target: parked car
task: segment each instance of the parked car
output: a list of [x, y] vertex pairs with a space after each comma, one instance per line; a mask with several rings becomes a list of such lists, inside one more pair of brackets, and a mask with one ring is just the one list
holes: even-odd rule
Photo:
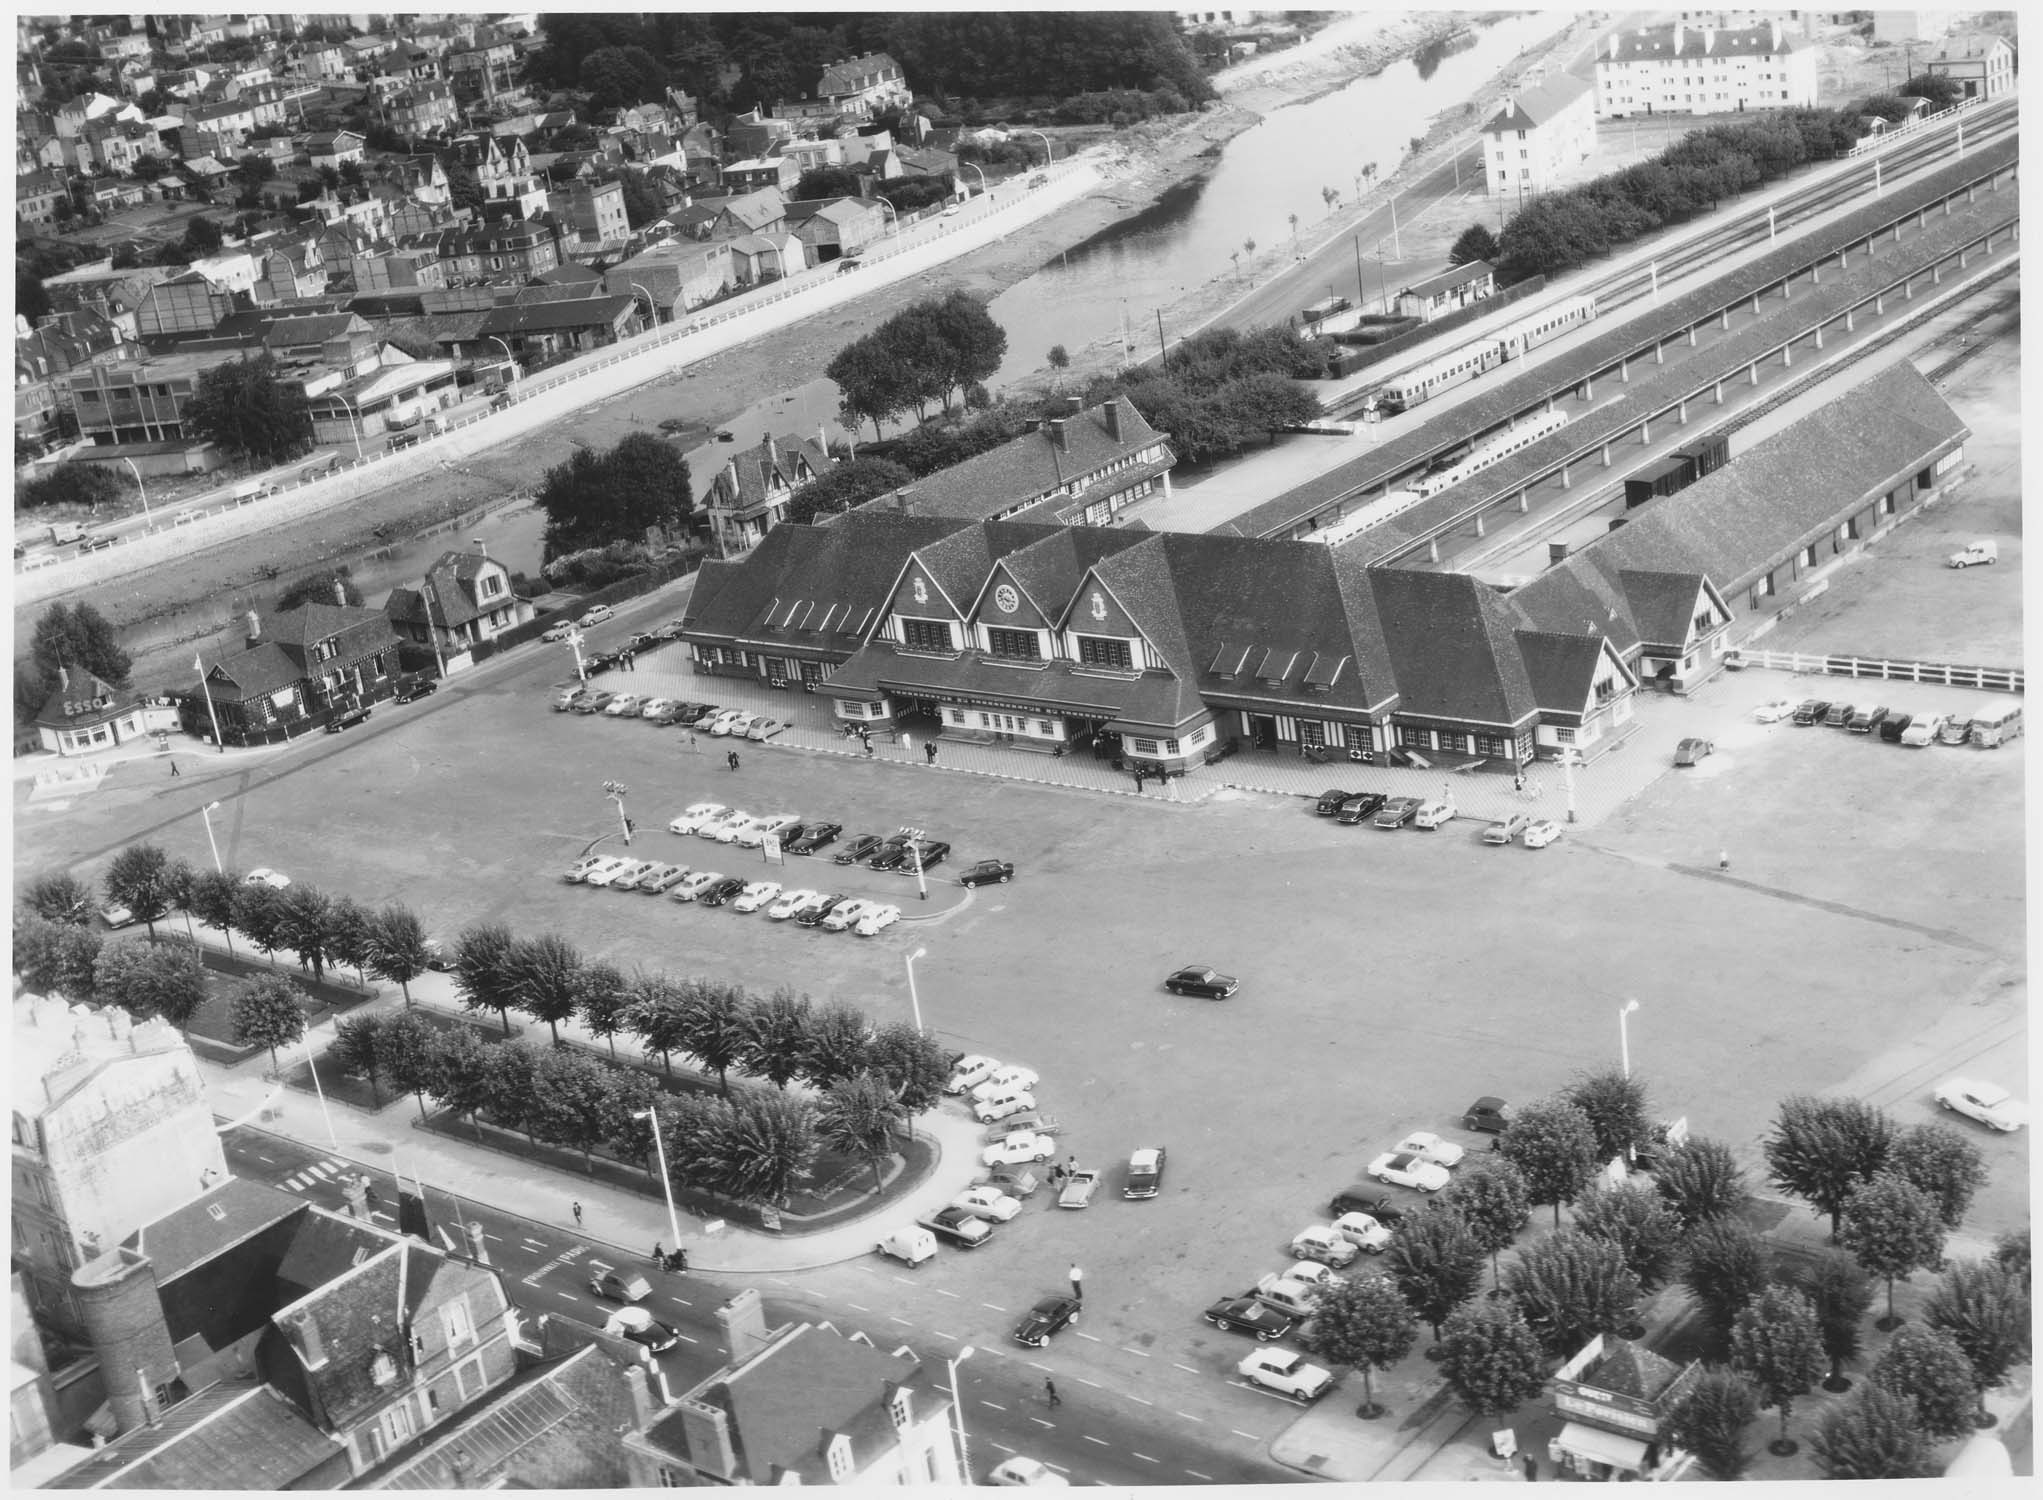
[[1925, 747], [1937, 741], [1948, 717], [1944, 715], [1915, 716], [1899, 736], [1899, 742], [1906, 747]]
[[1462, 1113], [1462, 1128], [1472, 1131], [1495, 1134], [1504, 1132], [1508, 1127], [1508, 1103], [1498, 1096], [1480, 1096]]
[[1706, 740], [1695, 737], [1682, 738], [1673, 757], [1673, 765], [1678, 768], [1688, 768], [1696, 765], [1713, 751], [1713, 744]]
[[1298, 1353], [1275, 1347], [1258, 1349], [1237, 1363], [1237, 1371], [1249, 1382], [1302, 1404], [1310, 1403], [1331, 1388], [1335, 1380], [1330, 1372], [1307, 1361]]
[[698, 904], [705, 907], [719, 907], [733, 900], [746, 889], [747, 883], [741, 876], [724, 876], [701, 889], [695, 898]]
[[1077, 1169], [1068, 1173], [1058, 1197], [1058, 1207], [1065, 1209], [1083, 1209], [1088, 1207], [1097, 1189], [1100, 1175], [1096, 1169]]
[[1961, 569], [1976, 565], [1991, 565], [1997, 562], [1997, 542], [1991, 539], [1980, 539], [1972, 542], [1946, 559], [1946, 566]]
[[738, 847], [752, 849], [760, 848], [767, 837], [777, 838], [788, 831], [800, 827], [798, 814], [781, 814], [777, 815], [764, 815], [749, 825], [737, 829], [733, 835], [732, 842]]
[[1260, 1301], [1250, 1293], [1241, 1296], [1224, 1298], [1210, 1305], [1202, 1315], [1206, 1322], [1226, 1331], [1250, 1334], [1260, 1342], [1271, 1342], [1287, 1335], [1294, 1326], [1295, 1318]]
[[557, 692], [552, 702], [552, 707], [555, 712], [566, 712], [575, 709], [587, 690], [579, 686], [563, 688]]
[[784, 840], [782, 846], [784, 853], [808, 855], [835, 840], [842, 831], [842, 824], [825, 821], [804, 823], [793, 836]]
[[794, 917], [802, 908], [823, 898], [821, 893], [806, 887], [783, 891], [775, 902], [767, 908], [766, 914], [770, 920], [785, 921]]
[[574, 706], [574, 711], [579, 714], [591, 715], [601, 712], [611, 702], [615, 695], [608, 690], [590, 689]]
[[1421, 799], [1408, 796], [1389, 797], [1382, 805], [1373, 818], [1374, 827], [1387, 829], [1398, 829], [1414, 817], [1421, 805]]
[[703, 824], [730, 811], [725, 805], [713, 802], [698, 802], [687, 807], [667, 824], [671, 833], [685, 835], [697, 832]]
[[620, 876], [636, 868], [641, 862], [618, 856], [611, 856], [583, 877], [583, 884], [594, 887], [608, 887]]
[[796, 911], [793, 919], [799, 926], [820, 927], [832, 912], [853, 898], [843, 893], [834, 893], [823, 897]]
[[1009, 883], [1016, 869], [1012, 862], [993, 859], [979, 861], [959, 872], [957, 879], [960, 886], [975, 887], [993, 883]]
[[976, 1248], [990, 1241], [993, 1235], [993, 1226], [985, 1220], [959, 1209], [947, 1206], [915, 1221], [941, 1239], [963, 1248]]
[[1179, 969], [1167, 976], [1163, 983], [1165, 989], [1173, 994], [1196, 996], [1216, 1000], [1230, 999], [1240, 988], [1240, 980], [1204, 965], [1191, 965]]
[[1753, 716], [1756, 722], [1769, 724], [1778, 722], [1789, 717], [1795, 712], [1796, 706], [1792, 700], [1777, 698], [1762, 703], [1753, 710]]
[[1562, 835], [1563, 830], [1560, 824], [1550, 819], [1536, 820], [1527, 827], [1521, 839], [1522, 844], [1528, 848], [1542, 848], [1558, 840]]
[[[993, 1468], [989, 1475], [990, 1485], [1005, 1487], [1069, 1487], [1070, 1480], [1033, 1458], [1017, 1454], [1004, 1460]], [[839, 273], [856, 267], [857, 261], [839, 261]]]
[[869, 834], [856, 837], [839, 849], [833, 857], [834, 863], [844, 866], [856, 864], [865, 859], [882, 846], [885, 841], [881, 836]]
[[1797, 706], [1792, 716], [1792, 724], [1805, 727], [1822, 723], [1830, 709], [1830, 701], [1812, 698], [1805, 700]]
[[539, 636], [542, 642], [551, 644], [565, 642], [574, 632], [575, 626], [571, 623], [564, 621], [551, 626]]
[[1948, 1080], [1937, 1088], [1934, 1095], [1937, 1104], [1943, 1108], [1966, 1116], [2000, 1132], [2012, 1132], [2026, 1123], [2026, 1110], [2022, 1103], [2012, 1097], [2008, 1090], [1996, 1084], [1961, 1077]]
[[995, 1059], [983, 1055], [969, 1054], [956, 1059], [952, 1065], [952, 1072], [943, 1089], [944, 1094], [964, 1094], [991, 1076], [1003, 1066]]
[[579, 617], [577, 624], [586, 629], [609, 620], [614, 616], [615, 611], [609, 606], [600, 604], [590, 608]]
[[581, 883], [591, 871], [605, 863], [609, 856], [590, 854], [582, 857], [571, 864], [563, 874], [563, 879], [569, 883]]
[[750, 723], [745, 732], [745, 736], [749, 741], [764, 742], [792, 727], [785, 722], [769, 716], [759, 716]]
[[663, 721], [678, 707], [677, 700], [668, 697], [652, 696], [644, 699], [639, 710], [639, 716], [650, 721]]
[[712, 721], [722, 710], [718, 704], [703, 702], [685, 704], [679, 722], [692, 727], [700, 727], [707, 721]]
[[646, 700], [640, 695], [631, 693], [620, 693], [613, 696], [603, 711], [605, 716], [622, 718], [627, 717], [637, 717], [640, 709]]
[[437, 691], [439, 684], [437, 679], [421, 676], [408, 679], [400, 685], [394, 695], [395, 702], [408, 703], [433, 694]]
[[117, 903], [110, 903], [101, 909], [101, 919], [109, 929], [120, 929], [134, 924], [137, 920], [133, 911], [127, 906]]
[[1257, 1280], [1252, 1294], [1263, 1304], [1296, 1319], [1306, 1319], [1314, 1314], [1325, 1282], [1320, 1278], [1306, 1273], [1318, 1273], [1331, 1278], [1333, 1269], [1316, 1261], [1300, 1262], [1283, 1272], [1264, 1275]]
[[1076, 1297], [1062, 1294], [1042, 1298], [1023, 1316], [1011, 1334], [1017, 1343], [1036, 1348], [1044, 1348], [1055, 1334], [1079, 1320], [1081, 1305]]
[[1335, 788], [1322, 793], [1315, 805], [1314, 811], [1317, 816], [1334, 816], [1339, 812], [1344, 804], [1356, 794], [1347, 790]]
[[703, 820], [693, 831], [697, 837], [713, 841], [720, 841], [719, 837], [722, 832], [735, 829], [753, 820], [754, 815], [742, 809], [731, 808]]
[[1415, 828], [1427, 831], [1434, 831], [1458, 816], [1458, 807], [1453, 800], [1446, 798], [1424, 800], [1412, 816]]
[[1394, 1149], [1398, 1152], [1409, 1154], [1451, 1170], [1463, 1160], [1466, 1151], [1461, 1145], [1445, 1140], [1431, 1132], [1419, 1131], [1408, 1134]]
[[1899, 710], [1890, 710], [1879, 724], [1879, 735], [1882, 740], [1889, 743], [1901, 743], [1905, 733], [1913, 721], [1913, 715]]
[[1843, 727], [1849, 724], [1856, 711], [1855, 706], [1847, 702], [1835, 702], [1830, 705], [1822, 720], [1825, 727]]
[[1330, 1202], [1329, 1211], [1337, 1221], [1341, 1215], [1359, 1212], [1367, 1215], [1379, 1223], [1394, 1228], [1403, 1222], [1407, 1212], [1373, 1185], [1357, 1184], [1336, 1193]]
[[705, 720], [698, 721], [695, 727], [714, 736], [727, 736], [730, 732], [730, 725], [737, 720], [746, 717], [744, 710], [734, 709], [723, 709]]
[[632, 1270], [611, 1269], [592, 1276], [589, 1282], [590, 1289], [597, 1297], [629, 1304], [641, 1301], [651, 1294], [651, 1286], [643, 1275]]
[[671, 1325], [656, 1318], [643, 1307], [627, 1305], [613, 1313], [606, 1330], [615, 1333], [656, 1353], [665, 1352], [677, 1346], [679, 1339], [678, 1331]]
[[989, 1167], [1011, 1166], [1019, 1163], [1047, 1161], [1056, 1154], [1056, 1143], [1050, 1136], [1017, 1134], [985, 1147], [981, 1152], [982, 1164]]
[[1163, 1178], [1167, 1157], [1166, 1149], [1159, 1146], [1138, 1148], [1130, 1155], [1123, 1195], [1126, 1199], [1148, 1199], [1158, 1196]]
[[1514, 813], [1490, 824], [1483, 832], [1482, 839], [1487, 844], [1504, 845], [1521, 835], [1528, 829], [1533, 821], [1529, 814]]
[[982, 1125], [1037, 1109], [1036, 1100], [1032, 1093], [1026, 1090], [1018, 1090], [976, 1102], [972, 1107], [973, 1113]]
[[825, 931], [842, 932], [853, 926], [870, 911], [881, 904], [866, 898], [855, 898], [836, 905], [824, 918], [821, 924]]
[[1378, 1180], [1428, 1193], [1436, 1192], [1449, 1185], [1449, 1174], [1445, 1168], [1409, 1153], [1386, 1152], [1373, 1159], [1367, 1173]]
[[1040, 1080], [1037, 1071], [1020, 1065], [1006, 1065], [997, 1069], [971, 1087], [971, 1095], [976, 1100], [982, 1100], [1015, 1088], [1032, 1089]]
[[1848, 732], [1855, 734], [1869, 734], [1878, 729], [1887, 716], [1888, 710], [1883, 704], [1860, 709], [1853, 715], [1847, 727]]
[[327, 733], [338, 733], [350, 727], [367, 721], [371, 716], [371, 709], [363, 705], [355, 705], [341, 710], [332, 717], [324, 728]]
[[775, 899], [780, 894], [781, 888], [778, 882], [767, 880], [750, 882], [731, 902], [734, 911], [748, 913], [756, 911]]
[[650, 874], [659, 867], [657, 863], [651, 861], [633, 860], [628, 862], [627, 866], [612, 877], [608, 883], [609, 889], [625, 891], [636, 891], [641, 878]]
[[1363, 1253], [1380, 1254], [1391, 1244], [1392, 1231], [1367, 1212], [1351, 1211], [1338, 1216], [1331, 1225], [1333, 1232], [1347, 1240]]
[[247, 885], [267, 885], [275, 889], [287, 889], [291, 884], [290, 877], [267, 867], [258, 867], [251, 870], [244, 876], [243, 883]]
[[1022, 1206], [1019, 1200], [988, 1186], [970, 1187], [954, 1201], [952, 1206], [995, 1222], [1008, 1222], [1020, 1213]]
[[1056, 1120], [1040, 1113], [1026, 1113], [1005, 1118], [988, 1126], [985, 1139], [990, 1142], [1001, 1140], [1016, 1134], [1036, 1134], [1051, 1136], [1057, 1135], [1061, 1127]]
[[677, 901], [688, 902], [697, 900], [704, 891], [723, 882], [727, 878], [720, 872], [709, 870], [699, 870], [683, 878], [673, 889], [672, 898]]
[[1385, 794], [1373, 792], [1359, 793], [1348, 799], [1338, 811], [1337, 821], [1344, 826], [1357, 826], [1374, 818], [1383, 808], [1388, 799]]
[[664, 893], [689, 873], [688, 866], [672, 863], [665, 863], [656, 866], [651, 872], [640, 877], [637, 883], [637, 889], [642, 892], [652, 894]]
[[869, 908], [857, 921], [853, 929], [855, 935], [863, 937], [875, 936], [900, 920], [902, 913], [898, 906], [891, 904], [879, 904]]
[[1345, 1267], [1353, 1262], [1359, 1253], [1358, 1247], [1329, 1225], [1312, 1225], [1298, 1232], [1290, 1243], [1290, 1254], [1296, 1259], [1317, 1261], [1335, 1268]]

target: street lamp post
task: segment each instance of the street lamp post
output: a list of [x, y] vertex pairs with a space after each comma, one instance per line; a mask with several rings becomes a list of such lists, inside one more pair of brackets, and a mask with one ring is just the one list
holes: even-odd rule
[[889, 216], [887, 221], [890, 235], [898, 233], [898, 212], [890, 202], [884, 198], [874, 198], [875, 204], [884, 210]]
[[336, 392], [333, 398], [342, 404], [351, 417], [353, 439], [358, 463], [362, 462], [364, 458], [361, 437], [361, 420], [359, 412], [347, 399]]
[[1577, 821], [1577, 812], [1575, 794], [1574, 769], [1580, 763], [1579, 754], [1573, 747], [1564, 747], [1557, 758], [1563, 772], [1567, 806], [1567, 821], [1572, 824]]
[[1623, 1075], [1627, 1080], [1630, 1076], [1630, 1070], [1628, 1040], [1628, 1016], [1639, 1009], [1639, 1001], [1634, 997], [1619, 1009], [1618, 1015], [1620, 1026], [1621, 1052], [1621, 1062]]
[[506, 342], [498, 336], [487, 336], [488, 341], [495, 342], [503, 352], [511, 370], [511, 379], [514, 383], [520, 378], [520, 371], [515, 357]]
[[617, 807], [622, 835], [626, 846], [630, 845], [632, 838], [632, 827], [625, 810], [625, 798], [628, 792], [627, 785], [616, 781], [604, 781], [603, 786], [604, 791]]
[[957, 1366], [972, 1357], [975, 1351], [974, 1346], [966, 1345], [960, 1349], [957, 1355], [947, 1360], [959, 1449], [959, 1454], [965, 1482], [970, 1484], [971, 1476], [967, 1436], [957, 1382]]
[[655, 327], [659, 321], [657, 305], [649, 289], [635, 281], [627, 283], [645, 297], [648, 310], [648, 318]]
[[226, 747], [218, 725], [217, 715], [211, 696], [201, 655], [195, 654], [194, 668], [198, 675], [203, 696], [205, 700], [217, 750], [224, 755]]
[[926, 955], [926, 947], [919, 947], [904, 957], [910, 994], [914, 1024], [919, 1034], [923, 1030], [914, 972], [914, 962]]
[[1043, 141], [1046, 151], [1046, 165], [1054, 162], [1054, 152], [1051, 140], [1045, 133], [1038, 130], [1029, 130], [1024, 133], [1034, 134]]
[[966, 162], [961, 164], [969, 167], [979, 176], [982, 196], [987, 194], [990, 190], [983, 170], [976, 163]]
[[126, 463], [134, 475], [145, 516], [145, 524], [154, 524], [147, 502], [145, 489], [140, 471], [131, 459], [123, 457], [122, 462]]
[[581, 649], [583, 638], [582, 632], [577, 628], [571, 630], [564, 642], [571, 647], [576, 663], [578, 679], [586, 686], [588, 675]]
[[680, 1237], [676, 1211], [664, 1151], [664, 1142], [657, 1111], [650, 1108], [644, 1111], [633, 1111], [633, 1118], [648, 1121], [653, 1135], [670, 1226], [670, 1236], [678, 1250]]
[[224, 873], [215, 837], [210, 822], [210, 812], [219, 809], [223, 804], [217, 800], [203, 806], [201, 810], [216, 872]]

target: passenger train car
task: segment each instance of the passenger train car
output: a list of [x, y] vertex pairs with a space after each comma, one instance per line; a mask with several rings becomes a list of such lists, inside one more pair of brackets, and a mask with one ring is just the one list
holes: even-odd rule
[[1387, 382], [1372, 395], [1369, 406], [1381, 414], [1396, 414], [1466, 380], [1472, 379], [1594, 319], [1598, 312], [1593, 294], [1583, 294], [1548, 306]]
[[1370, 500], [1349, 514], [1299, 539], [1335, 547], [1369, 530], [1438, 493], [1532, 445], [1564, 427], [1569, 419], [1566, 412], [1552, 411], [1522, 422], [1477, 444], [1465, 457], [1402, 488]]

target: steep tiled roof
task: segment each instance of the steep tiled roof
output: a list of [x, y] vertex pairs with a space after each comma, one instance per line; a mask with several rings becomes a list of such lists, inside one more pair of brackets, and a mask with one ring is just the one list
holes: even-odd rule
[[[1693, 25], [1644, 28], [1617, 34], [1614, 61], [1625, 62], [1677, 59], [1695, 59], [1786, 54], [1797, 49], [1794, 38], [1769, 23], [1740, 28], [1706, 28]], [[1611, 56], [1609, 52], [1599, 51], [1599, 62]]]
[[269, 695], [296, 682], [302, 673], [299, 665], [275, 641], [266, 641], [213, 664], [207, 668], [207, 690], [222, 701], [246, 701]]
[[1402, 711], [1416, 715], [1493, 724], [1519, 724], [1534, 716], [1536, 705], [1501, 596], [1472, 576], [1380, 567], [1371, 574], [1384, 634], [1395, 670]]
[[136, 1489], [141, 1490], [278, 1491], [291, 1489], [337, 1459], [339, 1469], [311, 1487], [326, 1488], [347, 1478], [344, 1449], [264, 1384], [254, 1379], [228, 1379], [209, 1386], [162, 1412], [154, 1421], [116, 1438], [74, 1468], [39, 1485], [47, 1489]]
[[1519, 630], [1515, 637], [1537, 705], [1544, 712], [1568, 714], [1580, 713], [1588, 703], [1595, 674], [1602, 658], [1602, 639], [1595, 635], [1550, 633]]
[[1692, 631], [1692, 623], [1703, 580], [1699, 573], [1669, 573], [1624, 569], [1618, 575], [1641, 641], [1664, 645], [1685, 643]]
[[[54, 688], [35, 718], [35, 723], [55, 728], [75, 728], [114, 717], [129, 710], [138, 700], [139, 694], [132, 690], [117, 689], [91, 673], [74, 669]], [[82, 706], [105, 699], [106, 707], [94, 709]]]
[[[1158, 441], [1158, 433], [1125, 397], [1120, 403], [1122, 439], [1116, 442], [1107, 431], [1103, 404], [1064, 419], [1066, 447], [1058, 450], [1048, 423], [1035, 433], [1024, 433], [994, 449], [920, 479], [910, 487], [914, 513], [976, 520], [996, 517], [1028, 501], [1035, 500]], [[882, 508], [892, 503], [884, 498], [870, 502], [866, 508]]]
[[744, 513], [764, 504], [776, 486], [797, 487], [830, 468], [830, 460], [815, 440], [791, 435], [766, 437], [755, 447], [733, 455], [711, 480], [710, 493], [716, 504]]
[[572, 296], [541, 303], [527, 303], [494, 309], [480, 325], [479, 334], [486, 337], [492, 334], [541, 332], [550, 330], [617, 326], [628, 316], [636, 305], [632, 295], [601, 297]]
[[886, 53], [880, 52], [838, 62], [825, 68], [815, 91], [819, 98], [830, 99], [852, 94], [880, 83], [890, 75], [897, 80], [901, 77], [901, 66]]
[[893, 1442], [891, 1424], [878, 1433], [852, 1431], [877, 1406], [883, 1419], [887, 1394], [919, 1368], [917, 1361], [892, 1355], [813, 1327], [799, 1332], [764, 1358], [731, 1374], [721, 1385], [741, 1451], [744, 1471], [756, 1484], [775, 1483], [781, 1475], [798, 1472], [811, 1479], [828, 1478], [818, 1450], [818, 1434], [842, 1432], [854, 1437], [854, 1463], [869, 1461], [875, 1450], [873, 1438]]
[[1507, 596], [1515, 616], [1533, 630], [1571, 634], [1597, 631], [1607, 636], [1622, 654], [1639, 646], [1640, 639], [1627, 599], [1599, 564], [1600, 554], [1592, 547], [1576, 552]]
[[1593, 91], [1591, 83], [1566, 75], [1561, 75], [1531, 87], [1520, 90], [1505, 99], [1502, 107], [1481, 127], [1485, 133], [1509, 130], [1532, 130], [1550, 122]]

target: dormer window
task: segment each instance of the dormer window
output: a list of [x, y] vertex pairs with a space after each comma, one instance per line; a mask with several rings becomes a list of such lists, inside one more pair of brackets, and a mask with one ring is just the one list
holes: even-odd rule
[[853, 1474], [852, 1449], [850, 1439], [841, 1433], [832, 1437], [826, 1452], [826, 1460], [832, 1480], [841, 1483], [848, 1481]]
[[906, 1390], [902, 1389], [894, 1392], [889, 1406], [891, 1419], [898, 1429], [905, 1429], [911, 1421], [910, 1399]]
[[949, 622], [904, 618], [902, 622], [902, 643], [910, 649], [929, 651], [948, 652], [955, 649]]
[[379, 1349], [372, 1360], [371, 1373], [372, 1383], [379, 1387], [387, 1387], [396, 1381], [398, 1374], [396, 1363], [387, 1351]]
[[1131, 643], [1124, 639], [1084, 636], [1077, 637], [1080, 662], [1085, 665], [1103, 667], [1120, 670], [1133, 670]]

